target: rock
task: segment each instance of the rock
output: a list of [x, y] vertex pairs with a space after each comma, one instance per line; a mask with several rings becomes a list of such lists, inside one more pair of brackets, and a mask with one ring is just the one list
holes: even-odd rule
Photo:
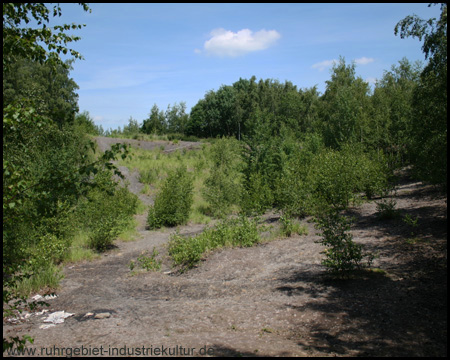
[[108, 318], [112, 315], [108, 312], [103, 312], [105, 313], [99, 313], [94, 316], [95, 319], [103, 319]]
[[42, 325], [38, 328], [42, 329], [45, 329], [55, 326], [55, 324], [43, 324], [45, 325]]

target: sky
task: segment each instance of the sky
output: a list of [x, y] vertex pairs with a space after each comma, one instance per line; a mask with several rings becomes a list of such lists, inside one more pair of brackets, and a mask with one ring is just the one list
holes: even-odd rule
[[221, 85], [230, 85], [242, 78], [273, 79], [281, 82], [290, 81], [299, 88], [317, 87], [320, 93], [324, 92], [334, 62], [343, 57], [347, 63], [356, 62], [356, 74], [372, 85], [405, 56], [409, 61], [425, 60], [420, 40], [411, 38], [403, 39], [394, 35], [395, 25], [406, 16], [415, 14], [424, 19], [439, 18], [440, 6], [428, 7], [426, 3], [328, 4], [287, 3], [213, 4], [98, 3], [90, 4], [91, 13], [84, 12], [81, 5], [62, 3], [62, 17], [51, 19], [49, 26], [65, 23], [86, 24], [81, 30], [72, 31], [82, 39], [69, 46], [83, 55], [84, 60], [75, 60], [70, 75], [80, 87], [78, 91], [80, 112], [88, 111], [96, 124], [108, 129], [126, 126], [130, 117], [141, 122], [147, 118], [154, 103], [164, 112], [168, 106], [185, 102], [188, 111], [211, 90], [218, 90]]

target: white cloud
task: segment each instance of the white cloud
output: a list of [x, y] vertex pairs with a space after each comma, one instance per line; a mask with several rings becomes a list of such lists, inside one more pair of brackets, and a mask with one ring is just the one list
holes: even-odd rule
[[355, 59], [355, 63], [359, 65], [365, 65], [374, 61], [376, 61], [372, 58], [363, 57], [361, 58]]
[[204, 43], [204, 49], [207, 54], [224, 57], [225, 56], [234, 57], [246, 54], [247, 53], [266, 49], [275, 43], [281, 36], [277, 31], [273, 30], [266, 31], [264, 29], [253, 33], [250, 29], [243, 29], [235, 33], [231, 31], [220, 28], [210, 32], [211, 38]]
[[330, 60], [327, 60], [317, 63], [313, 65], [312, 64], [312, 68], [317, 69], [320, 71], [322, 71], [327, 68], [333, 66], [333, 65], [338, 63], [338, 60], [334, 59]]

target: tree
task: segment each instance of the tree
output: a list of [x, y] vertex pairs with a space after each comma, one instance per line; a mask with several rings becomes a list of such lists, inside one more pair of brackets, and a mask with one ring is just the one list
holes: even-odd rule
[[[44, 3], [3, 3], [3, 62], [4, 70], [16, 61], [16, 57], [25, 58], [42, 63], [48, 62], [54, 65], [58, 64], [63, 66], [63, 62], [58, 55], [70, 53], [75, 59], [82, 59], [82, 55], [73, 49], [67, 47], [68, 44], [80, 40], [80, 37], [69, 35], [65, 33], [69, 30], [81, 29], [85, 25], [67, 24], [59, 25], [52, 28], [46, 25], [50, 20], [50, 11]], [[30, 17], [35, 20], [40, 28], [36, 28], [22, 27], [21, 24], [30, 22]], [[60, 4], [53, 6], [53, 17], [62, 15]], [[91, 11], [86, 3], [79, 3], [85, 11]]]
[[79, 129], [82, 133], [88, 134], [96, 136], [103, 136], [105, 133], [101, 125], [97, 126], [94, 122], [93, 118], [90, 115], [88, 111], [85, 111], [81, 113], [76, 115], [75, 118], [74, 126]]
[[[27, 69], [30, 73], [49, 78], [43, 84], [38, 81], [22, 79], [19, 87], [4, 82], [4, 96], [8, 99], [3, 102], [3, 244], [3, 299], [4, 315], [11, 316], [21, 301], [26, 302], [24, 297], [18, 300], [16, 283], [25, 277], [34, 275], [36, 270], [43, 269], [55, 260], [61, 260], [62, 252], [68, 248], [65, 236], [69, 226], [67, 218], [79, 199], [98, 184], [93, 182], [94, 175], [103, 169], [121, 176], [112, 161], [123, 150], [122, 158], [126, 157], [127, 147], [120, 144], [113, 145], [111, 150], [106, 151], [95, 160], [90, 156], [95, 144], [67, 125], [77, 109], [75, 97], [71, 97], [76, 84], [65, 86], [71, 62], [63, 62], [58, 55], [69, 53], [76, 58], [81, 58], [80, 54], [66, 45], [73, 41], [78, 41], [78, 37], [67, 35], [66, 31], [83, 27], [76, 24], [47, 27], [50, 12], [44, 3], [4, 3], [3, 8], [3, 79], [19, 80], [19, 74], [12, 74], [13, 68]], [[29, 337], [3, 339], [3, 351], [16, 345], [22, 349]], [[23, 23], [28, 24], [33, 18], [41, 28], [35, 29], [23, 27]], [[53, 6], [53, 16], [61, 16], [61, 10], [59, 6]], [[81, 4], [86, 12], [90, 10], [86, 4]], [[55, 100], [49, 97], [56, 95]]]
[[186, 106], [185, 102], [180, 102], [180, 104], [175, 103], [172, 107], [170, 103], [165, 113], [165, 118], [167, 122], [167, 131], [170, 133], [184, 133], [188, 122], [188, 117], [189, 117], [186, 113]]
[[17, 58], [15, 62], [9, 65], [8, 69], [3, 75], [3, 107], [23, 99], [33, 99], [35, 109], [39, 114], [50, 118], [61, 127], [65, 124], [72, 124], [74, 120], [75, 114], [78, 110], [78, 95], [75, 91], [79, 88], [74, 80], [70, 78], [69, 73], [72, 69], [71, 65], [73, 61], [66, 61], [63, 65], [57, 64], [54, 67], [47, 63], [39, 64], [41, 63], [24, 58]]
[[369, 100], [369, 85], [360, 78], [356, 76], [354, 63], [347, 66], [345, 63], [345, 59], [341, 57], [339, 63], [334, 65], [332, 71], [331, 80], [326, 81], [327, 87], [322, 99], [322, 122], [324, 138], [326, 145], [339, 150], [342, 144], [348, 142], [361, 142], [365, 141], [367, 129], [366, 120], [367, 122], [367, 107]]
[[227, 215], [231, 210], [232, 205], [238, 204], [242, 194], [242, 173], [243, 163], [241, 157], [241, 149], [236, 139], [223, 137], [215, 142], [211, 147], [210, 151], [212, 163], [209, 176], [205, 181], [205, 186], [203, 190], [203, 195], [210, 205], [212, 211], [215, 216], [219, 217]]
[[409, 133], [411, 130], [411, 120], [413, 113], [413, 96], [414, 92], [417, 87], [422, 66], [420, 62], [412, 64], [405, 58], [399, 61], [399, 66], [393, 65], [390, 71], [385, 71], [381, 79], [377, 81], [373, 95], [371, 99], [372, 103], [372, 125], [370, 129], [370, 147], [379, 151], [382, 151], [390, 156], [392, 167], [403, 166], [406, 161], [406, 151], [409, 146]]
[[422, 49], [428, 62], [420, 76], [420, 82], [414, 93], [412, 122], [409, 134], [411, 139], [409, 151], [417, 175], [422, 179], [441, 186], [446, 189], [447, 179], [447, 3], [441, 3], [441, 14], [439, 19], [432, 18], [426, 21], [414, 15], [408, 16], [397, 24], [394, 30], [395, 34], [400, 34], [400, 38], [414, 37], [423, 42]]
[[158, 106], [155, 103], [152, 108], [148, 118], [143, 121], [142, 131], [147, 134], [163, 134], [166, 129], [166, 122], [164, 112], [159, 110]]
[[131, 136], [135, 135], [139, 133], [141, 127], [136, 119], [134, 119], [130, 116], [129, 121], [128, 119], [128, 124], [124, 126], [123, 130], [123, 134], [126, 135]]

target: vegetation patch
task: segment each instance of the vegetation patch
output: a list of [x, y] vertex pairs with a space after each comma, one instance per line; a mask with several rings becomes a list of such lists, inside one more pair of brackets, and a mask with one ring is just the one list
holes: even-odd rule
[[214, 227], [204, 230], [204, 232], [194, 237], [184, 237], [176, 233], [170, 237], [169, 246], [169, 253], [175, 265], [181, 265], [181, 271], [194, 267], [203, 257], [209, 251], [223, 247], [249, 247], [255, 245], [260, 241], [257, 221], [242, 217], [236, 219], [228, 219], [222, 221]]

